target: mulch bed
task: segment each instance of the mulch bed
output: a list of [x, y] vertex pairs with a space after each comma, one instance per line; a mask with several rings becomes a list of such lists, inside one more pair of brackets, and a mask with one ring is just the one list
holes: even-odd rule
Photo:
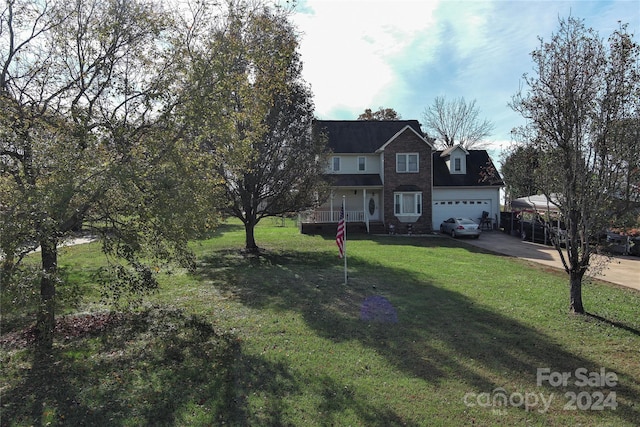
[[[124, 314], [104, 312], [104, 313], [73, 315], [59, 317], [56, 321], [54, 333], [56, 338], [60, 340], [67, 341], [78, 338], [97, 335], [109, 328], [120, 324], [124, 318]], [[36, 339], [36, 326], [34, 324], [21, 330], [10, 332], [0, 335], [0, 347], [8, 349], [15, 349], [24, 348], [34, 343]]]

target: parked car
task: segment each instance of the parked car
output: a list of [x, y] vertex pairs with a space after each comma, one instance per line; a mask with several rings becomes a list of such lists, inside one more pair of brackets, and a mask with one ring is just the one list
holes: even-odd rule
[[466, 236], [470, 236], [477, 239], [480, 235], [481, 231], [478, 224], [471, 219], [467, 218], [450, 218], [441, 223], [440, 228], [440, 232], [444, 234], [449, 234], [453, 237]]
[[639, 237], [635, 237], [630, 240], [633, 244], [630, 249], [630, 255], [632, 255], [640, 257], [640, 235]]
[[640, 256], [640, 237], [633, 237], [618, 233], [618, 232], [607, 230], [605, 239], [600, 241], [600, 249], [605, 252], [614, 255], [631, 255]]
[[560, 245], [564, 245], [566, 238], [566, 231], [564, 228], [564, 224], [560, 223], [560, 228], [556, 222], [547, 223], [538, 219], [539, 220], [521, 220], [518, 224], [521, 239], [527, 241], [552, 245], [554, 244], [554, 239], [560, 239]]

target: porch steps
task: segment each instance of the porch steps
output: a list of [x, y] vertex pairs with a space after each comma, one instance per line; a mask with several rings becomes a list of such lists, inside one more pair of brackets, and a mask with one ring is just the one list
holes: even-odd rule
[[[300, 231], [304, 234], [310, 234], [335, 235], [337, 228], [337, 223], [300, 223]], [[358, 234], [367, 233], [366, 223], [362, 222], [347, 222], [347, 235], [354, 233]], [[374, 222], [370, 222], [369, 227], [369, 234], [383, 234], [388, 233], [382, 221], [376, 221]]]
[[369, 226], [369, 234], [386, 234], [387, 230], [384, 223], [381, 221], [370, 221]]

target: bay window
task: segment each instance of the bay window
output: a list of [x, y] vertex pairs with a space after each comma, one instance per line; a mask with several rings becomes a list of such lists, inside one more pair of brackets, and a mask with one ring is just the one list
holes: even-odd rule
[[422, 211], [422, 193], [418, 192], [406, 192], [402, 193], [394, 193], [394, 212], [396, 216], [410, 215], [414, 216], [417, 215], [421, 215]]

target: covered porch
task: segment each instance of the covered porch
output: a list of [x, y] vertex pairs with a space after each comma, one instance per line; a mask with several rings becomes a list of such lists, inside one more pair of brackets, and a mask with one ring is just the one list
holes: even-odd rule
[[310, 234], [335, 232], [340, 216], [340, 212], [343, 201], [345, 205], [345, 219], [348, 232], [379, 233], [385, 233], [383, 213], [383, 199], [382, 186], [378, 187], [364, 187], [342, 188], [335, 189], [327, 201], [314, 210], [299, 213], [299, 223], [302, 233]]

